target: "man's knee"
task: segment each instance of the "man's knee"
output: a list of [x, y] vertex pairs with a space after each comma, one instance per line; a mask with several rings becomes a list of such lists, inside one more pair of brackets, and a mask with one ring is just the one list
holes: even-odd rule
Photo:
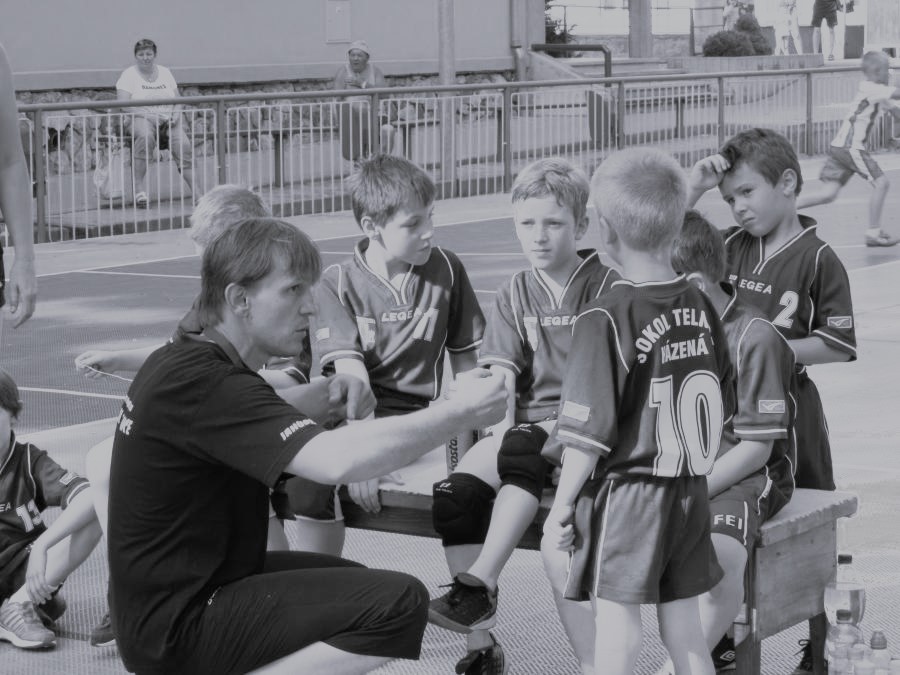
[[432, 516], [434, 529], [442, 538], [444, 546], [452, 546], [484, 543], [489, 526], [493, 502], [496, 494], [493, 488], [478, 477], [465, 473], [453, 473], [445, 479], [437, 482], [433, 486], [433, 495]]
[[504, 435], [498, 452], [497, 469], [503, 485], [509, 484], [517, 486], [539, 499], [541, 498], [547, 475], [547, 461], [541, 456], [541, 451], [548, 437], [547, 432], [539, 426], [531, 424], [522, 424], [509, 429]]

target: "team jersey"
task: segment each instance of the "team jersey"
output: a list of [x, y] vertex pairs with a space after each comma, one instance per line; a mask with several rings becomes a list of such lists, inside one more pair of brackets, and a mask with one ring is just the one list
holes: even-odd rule
[[460, 353], [475, 350], [481, 343], [485, 325], [484, 317], [464, 267], [455, 254], [435, 246], [424, 265], [410, 266], [398, 289], [371, 269], [364, 256], [369, 240], [365, 239], [356, 245], [353, 256], [345, 261], [326, 268], [314, 290], [317, 309], [313, 322], [313, 356], [325, 368], [338, 359], [357, 359], [364, 362], [373, 390], [415, 397], [426, 403], [437, 398], [441, 386], [445, 351]]
[[602, 264], [596, 250], [579, 251], [582, 261], [570, 277], [558, 302], [536, 268], [519, 272], [497, 290], [495, 303], [489, 318], [478, 363], [482, 366], [500, 365], [515, 372], [516, 407], [516, 421], [529, 423], [542, 421], [554, 416], [558, 409], [566, 358], [571, 345], [572, 325], [585, 304], [609, 288], [612, 282], [620, 278], [618, 273]]
[[[797, 449], [794, 425], [796, 413], [796, 398], [793, 390], [795, 358], [785, 339], [758, 309], [740, 301], [735, 294], [720, 315], [728, 344], [730, 357], [735, 371], [736, 403], [734, 417], [724, 425], [722, 446], [719, 453], [720, 458], [742, 440], [773, 441], [772, 450], [763, 471], [780, 493], [779, 500], [786, 501], [792, 495], [794, 487], [794, 469], [797, 464]], [[724, 284], [728, 293], [733, 293], [733, 289]]]
[[725, 335], [713, 305], [681, 275], [672, 281], [637, 284], [623, 279], [613, 283], [611, 289], [589, 305], [576, 319], [568, 363], [564, 379], [557, 431], [560, 444], [600, 455], [598, 470], [610, 476], [647, 475], [667, 478], [707, 475], [720, 448], [723, 423], [731, 416], [732, 372]]
[[74, 497], [90, 485], [86, 479], [61, 467], [44, 452], [31, 444], [18, 442], [12, 433], [8, 453], [0, 468], [0, 575], [4, 574], [5, 567], [23, 549], [39, 537], [46, 529], [41, 513], [49, 506], [59, 506], [66, 508]]
[[888, 85], [883, 85], [872, 81], [864, 80], [860, 84], [849, 111], [831, 145], [837, 147], [842, 147], [851, 150], [866, 150], [871, 131], [880, 112], [887, 107], [894, 107], [892, 96], [896, 89]]
[[728, 263], [729, 280], [736, 290], [739, 299], [760, 309], [788, 340], [817, 336], [832, 346], [856, 359], [856, 342], [849, 280], [842, 264], [830, 246], [818, 238], [814, 219], [800, 215], [802, 231], [775, 252], [765, 257], [763, 240], [748, 233], [739, 227], [732, 227], [724, 233]]

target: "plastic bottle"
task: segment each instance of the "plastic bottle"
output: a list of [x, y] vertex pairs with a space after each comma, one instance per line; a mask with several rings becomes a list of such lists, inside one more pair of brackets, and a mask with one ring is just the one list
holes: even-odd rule
[[846, 554], [840, 554], [835, 575], [825, 587], [824, 596], [824, 607], [829, 624], [833, 625], [837, 623], [836, 612], [840, 609], [845, 609], [851, 612], [851, 623], [858, 626], [864, 614], [865, 608], [865, 588], [855, 575], [852, 565], [852, 555]]
[[870, 639], [871, 659], [877, 669], [889, 669], [891, 661], [891, 654], [888, 648], [886, 637], [882, 631], [874, 631]]
[[893, 659], [890, 664], [890, 675], [900, 675], [900, 659]]
[[874, 675], [875, 671], [875, 666], [870, 660], [862, 660], [855, 662], [851, 662], [854, 675]]
[[828, 667], [827, 671], [828, 675], [846, 675], [850, 672], [849, 649], [847, 644], [836, 644], [828, 656]]
[[852, 616], [849, 610], [842, 609], [837, 611], [837, 623], [829, 625], [825, 644], [825, 660], [831, 662], [832, 658], [836, 658], [838, 648], [843, 647], [842, 656], [848, 659], [853, 646], [862, 639], [862, 635], [858, 627], [851, 622]]

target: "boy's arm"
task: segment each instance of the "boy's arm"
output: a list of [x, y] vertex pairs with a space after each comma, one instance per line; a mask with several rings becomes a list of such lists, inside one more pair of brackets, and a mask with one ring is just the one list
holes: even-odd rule
[[503, 420], [490, 428], [491, 435], [498, 439], [502, 438], [505, 433], [515, 425], [516, 397], [516, 391], [515, 384], [516, 378], [515, 374], [511, 369], [501, 366], [491, 365], [490, 372], [503, 376], [507, 395], [507, 409], [506, 414]]
[[727, 452], [716, 459], [711, 472], [707, 475], [709, 497], [713, 497], [728, 488], [765, 466], [771, 454], [773, 446], [773, 441], [742, 440]]
[[817, 252], [813, 278], [809, 290], [809, 296], [812, 302], [812, 318], [807, 337], [789, 341], [798, 363], [808, 365], [820, 363], [852, 361], [856, 359], [856, 346], [855, 327], [849, 278], [843, 265], [829, 245], [823, 244]]
[[134, 372], [138, 371], [149, 356], [164, 344], [164, 343], [137, 348], [124, 350], [89, 350], [76, 357], [75, 362], [76, 369], [83, 372], [86, 377], [99, 377], [104, 374], [122, 371]]
[[[472, 369], [476, 367], [477, 363], [477, 353], [474, 349], [469, 351], [463, 352], [449, 353], [449, 358], [452, 372], [454, 376]], [[478, 430], [470, 429], [463, 432], [457, 436], [457, 448], [460, 456], [469, 450], [474, 444], [473, 435], [471, 432]]]
[[838, 362], [844, 362], [852, 360], [852, 355], [846, 351], [826, 343], [821, 337], [815, 336], [790, 340], [788, 342], [795, 356], [797, 362], [804, 365], [811, 365]]
[[464, 266], [452, 252], [439, 249], [449, 266], [451, 285], [448, 320], [447, 350], [451, 357], [456, 353], [473, 352], [481, 345], [485, 330], [485, 318]]
[[575, 533], [573, 521], [576, 501], [581, 490], [594, 471], [599, 461], [599, 455], [578, 448], [566, 447], [563, 452], [563, 462], [554, 500], [544, 524], [544, 534], [550, 544], [561, 550], [570, 550], [574, 547]]
[[715, 154], [698, 161], [692, 168], [688, 177], [688, 198], [686, 208], [693, 208], [705, 192], [719, 185], [730, 166], [729, 162], [720, 154]]

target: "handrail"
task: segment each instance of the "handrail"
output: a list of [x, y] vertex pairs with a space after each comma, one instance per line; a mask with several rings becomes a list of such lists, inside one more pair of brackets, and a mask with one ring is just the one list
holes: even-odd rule
[[604, 77], [608, 78], [612, 77], [612, 67], [611, 60], [612, 56], [609, 47], [604, 44], [565, 44], [535, 43], [531, 45], [531, 49], [535, 51], [558, 51], [569, 52], [592, 51], [601, 51], [604, 55]]

